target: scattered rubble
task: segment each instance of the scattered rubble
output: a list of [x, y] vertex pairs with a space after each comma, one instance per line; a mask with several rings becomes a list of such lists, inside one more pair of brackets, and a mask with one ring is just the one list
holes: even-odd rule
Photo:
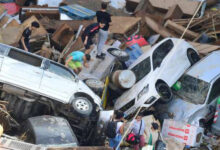
[[[0, 59], [0, 76], [1, 80], [0, 109], [0, 130], [0, 137], [1, 149], [7, 149], [20, 150], [28, 147], [36, 150], [95, 149], [111, 149], [106, 142], [105, 129], [107, 124], [113, 116], [113, 110], [122, 110], [129, 123], [138, 111], [145, 114], [144, 120], [147, 125], [145, 131], [149, 134], [145, 135], [146, 145], [143, 149], [151, 149], [160, 150], [166, 147], [168, 150], [199, 149], [207, 149], [220, 150], [218, 104], [215, 108], [220, 96], [218, 81], [220, 68], [217, 62], [220, 48], [220, 2], [216, 0], [116, 0], [80, 0], [76, 1], [66, 0], [0, 0]], [[112, 15], [108, 39], [104, 46], [105, 60], [100, 60], [97, 56], [96, 45], [90, 53], [91, 59], [88, 65], [81, 68], [81, 72], [77, 75], [71, 70], [63, 66], [71, 53], [77, 50], [86, 53], [81, 35], [87, 25], [97, 22], [96, 13], [100, 8], [102, 1], [109, 4], [107, 11]], [[19, 49], [19, 42], [25, 29], [30, 26], [33, 21], [39, 22], [40, 27], [32, 31], [30, 38], [30, 54]], [[127, 143], [123, 143], [122, 148], [128, 149], [133, 147]], [[193, 68], [196, 73], [193, 79], [188, 79], [189, 75], [193, 76]], [[159, 127], [154, 131], [152, 123], [156, 123]], [[19, 144], [22, 148], [16, 147], [9, 143]], [[204, 103], [199, 103], [201, 97], [205, 99]], [[97, 44], [98, 33], [93, 43]], [[150, 116], [145, 112], [153, 110]], [[210, 60], [206, 61], [208, 57], [214, 57]], [[47, 138], [45, 143], [40, 140]], [[201, 64], [202, 68], [196, 68]]]

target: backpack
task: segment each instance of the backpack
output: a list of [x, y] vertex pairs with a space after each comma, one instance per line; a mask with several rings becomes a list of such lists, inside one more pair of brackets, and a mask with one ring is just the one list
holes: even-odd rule
[[108, 138], [115, 138], [117, 134], [116, 132], [117, 126], [117, 122], [111, 121], [110, 122], [109, 121], [107, 125], [106, 132], [105, 133]]

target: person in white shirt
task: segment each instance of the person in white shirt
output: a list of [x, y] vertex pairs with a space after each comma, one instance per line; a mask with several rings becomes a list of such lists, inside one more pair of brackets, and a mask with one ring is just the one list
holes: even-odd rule
[[144, 134], [146, 134], [145, 131], [146, 126], [144, 120], [142, 119], [143, 115], [139, 113], [135, 119], [132, 124], [131, 130], [136, 136], [140, 136], [140, 143], [135, 145], [134, 146], [134, 150], [138, 150], [145, 146], [146, 143], [145, 142]]

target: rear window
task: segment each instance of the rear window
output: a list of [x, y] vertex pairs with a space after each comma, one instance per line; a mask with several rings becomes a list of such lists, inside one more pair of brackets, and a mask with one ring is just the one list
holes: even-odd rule
[[22, 52], [12, 48], [13, 49], [10, 49], [8, 56], [11, 58], [15, 59], [22, 62], [27, 63], [27, 64], [35, 66], [40, 67], [42, 62], [42, 58], [40, 58], [36, 56], [34, 56], [25, 52]]

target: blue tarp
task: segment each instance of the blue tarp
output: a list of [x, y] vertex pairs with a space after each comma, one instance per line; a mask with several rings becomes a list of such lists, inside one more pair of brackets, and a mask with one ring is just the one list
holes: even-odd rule
[[59, 10], [60, 12], [65, 14], [72, 18], [72, 19], [77, 20], [92, 19], [95, 17], [96, 14], [97, 13], [91, 10], [81, 6], [77, 4], [75, 4], [71, 5], [63, 6], [59, 7]]
[[139, 45], [137, 43], [129, 47], [132, 49], [127, 48], [125, 51], [130, 55], [128, 56], [130, 56], [128, 61], [125, 62], [126, 66], [128, 67], [139, 57], [143, 54], [143, 53]]

